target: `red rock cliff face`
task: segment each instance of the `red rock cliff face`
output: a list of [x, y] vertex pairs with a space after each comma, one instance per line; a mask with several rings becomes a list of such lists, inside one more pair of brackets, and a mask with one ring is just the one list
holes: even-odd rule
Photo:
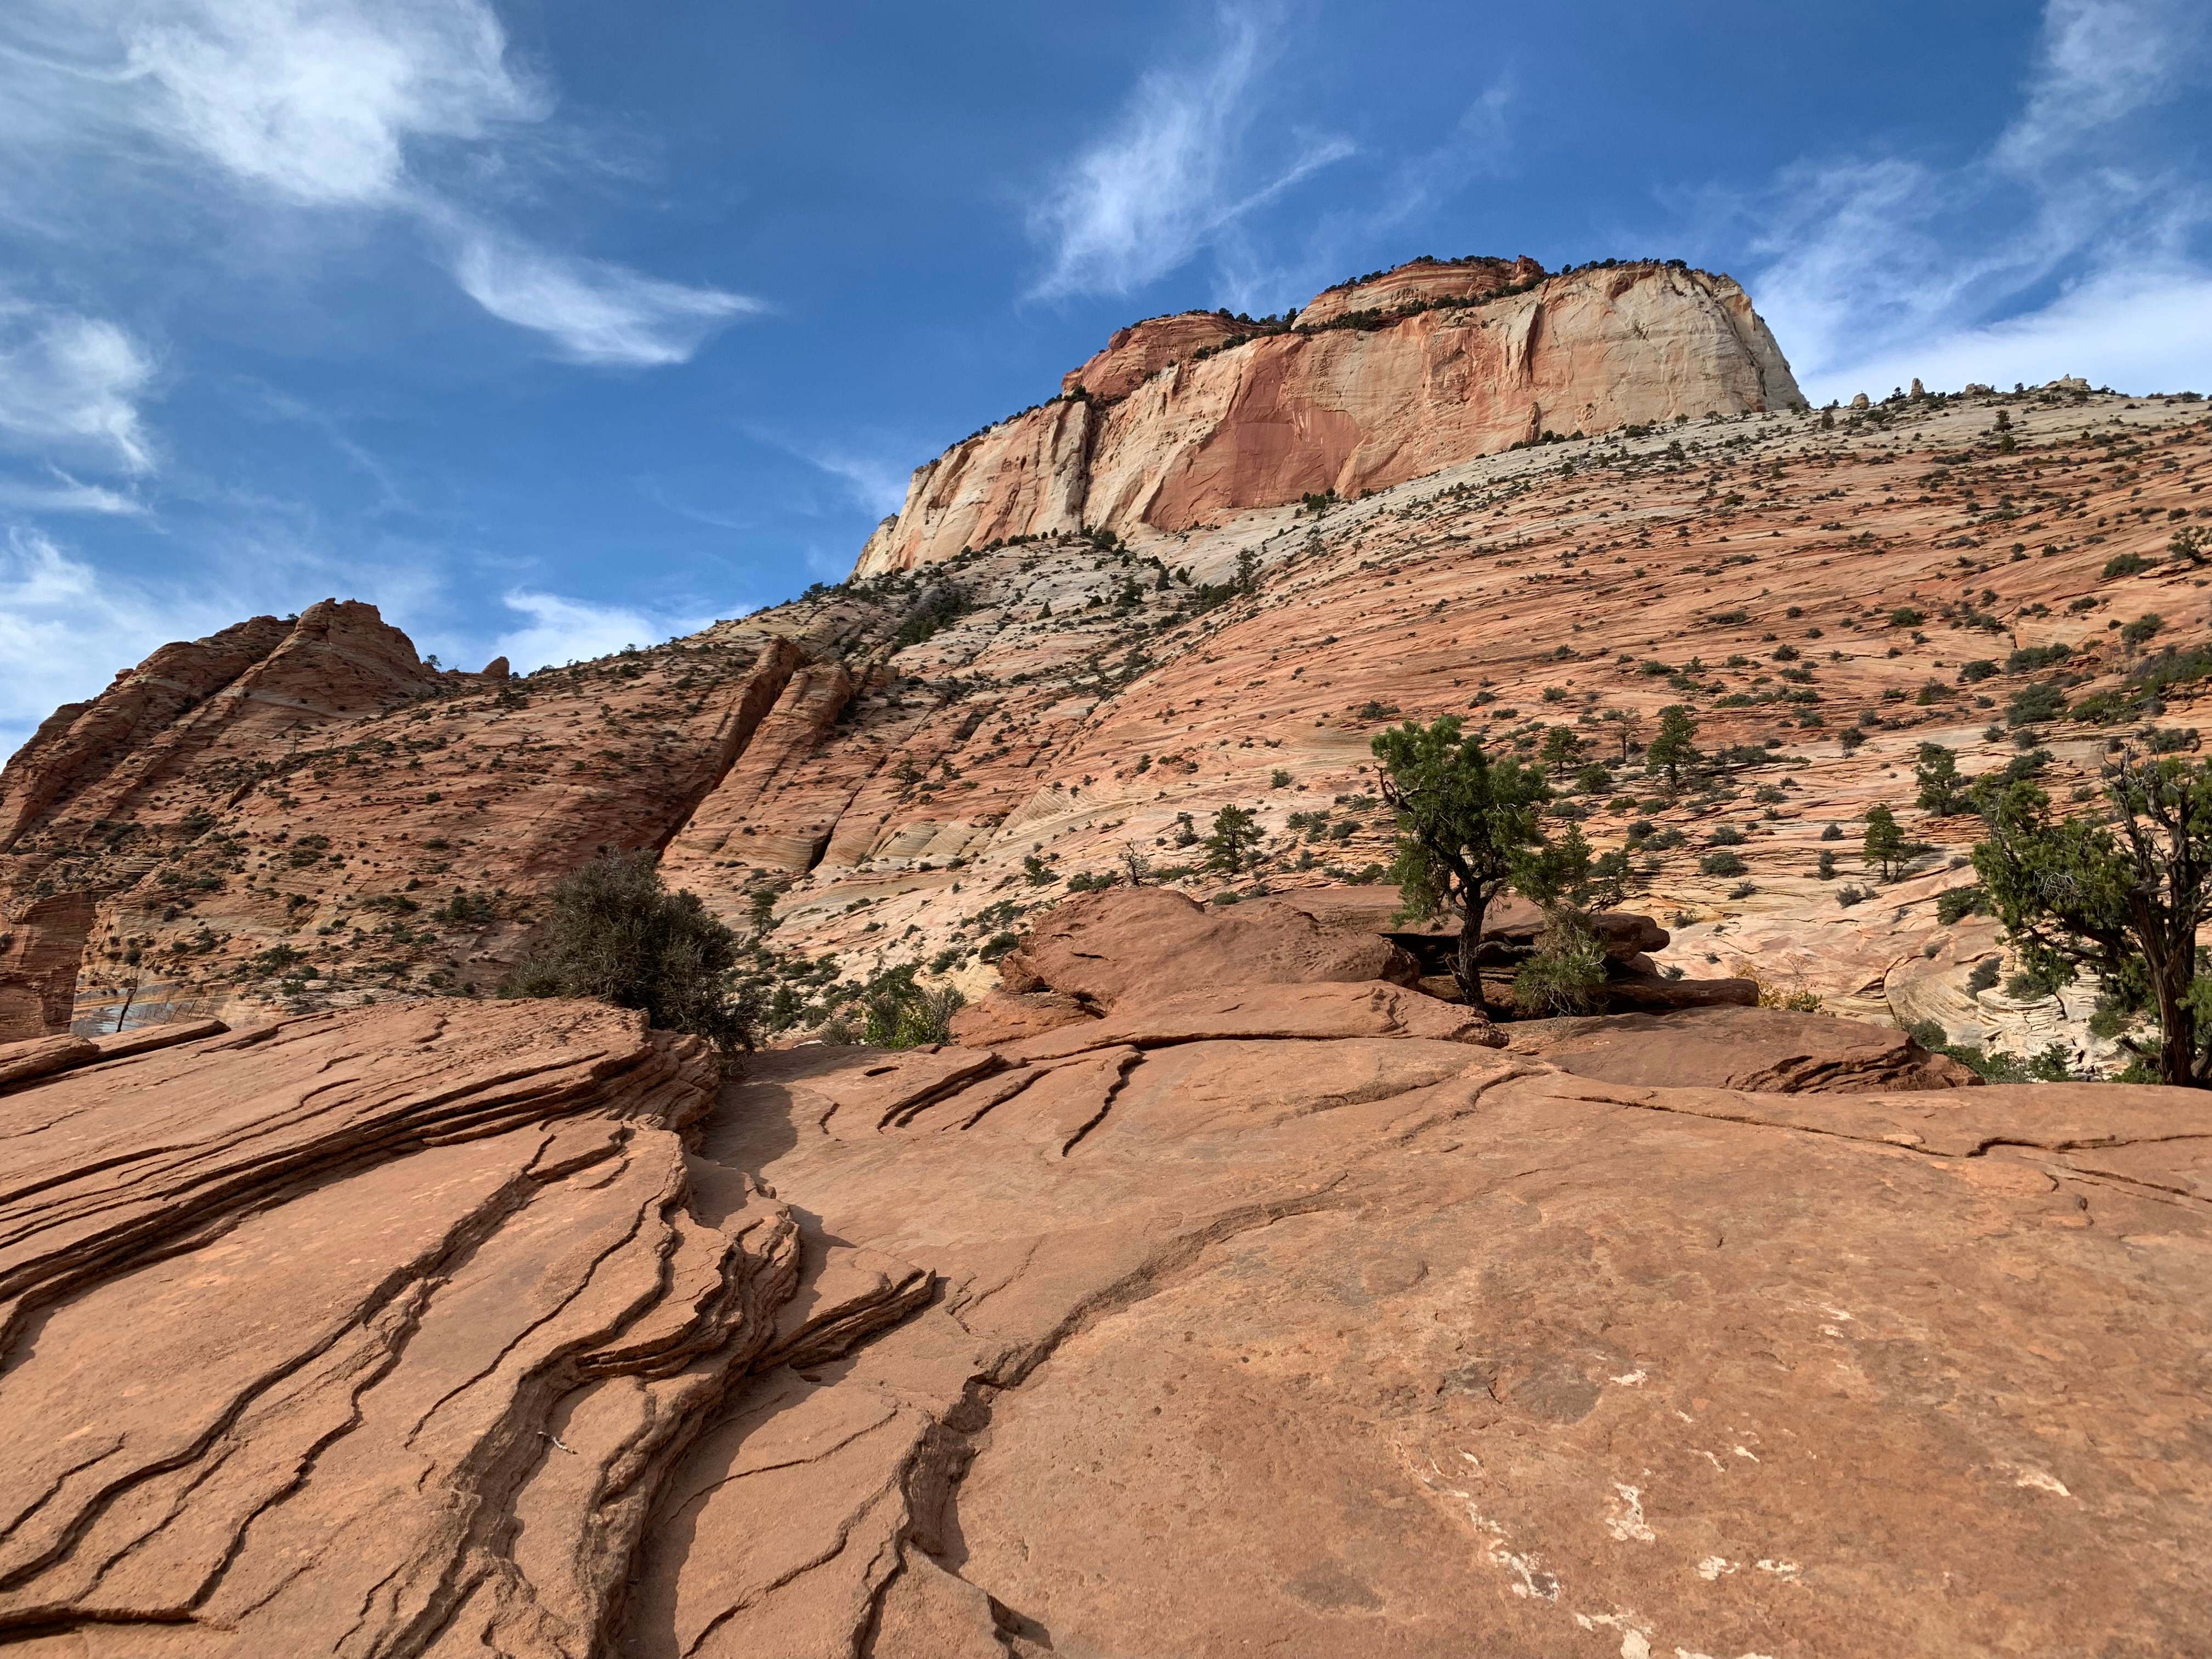
[[[1529, 261], [1416, 265], [1322, 295], [1299, 316], [1299, 328], [1225, 346], [1234, 323], [1211, 313], [1156, 319], [1123, 331], [1066, 380], [1088, 391], [1091, 401], [1058, 399], [966, 441], [915, 472], [904, 507], [870, 538], [855, 569], [862, 576], [935, 562], [1001, 538], [1103, 526], [1124, 534], [1188, 530], [1242, 508], [1273, 506], [1332, 489], [1342, 497], [1389, 486], [1551, 432], [1593, 433], [1686, 416], [1756, 412], [1802, 403], [1786, 362], [1741, 289], [1727, 276], [1651, 264], [1581, 270], [1511, 292], [1538, 273]], [[1398, 317], [1370, 329], [1328, 325], [1369, 310]]]

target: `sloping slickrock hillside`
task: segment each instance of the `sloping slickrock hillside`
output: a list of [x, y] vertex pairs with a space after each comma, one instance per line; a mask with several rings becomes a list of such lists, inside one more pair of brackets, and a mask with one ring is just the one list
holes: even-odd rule
[[1393, 986], [1325, 983], [1192, 994], [1001, 1049], [791, 1049], [718, 1093], [702, 1054], [605, 1008], [452, 1003], [316, 1017], [74, 1071], [0, 1096], [11, 1175], [0, 1204], [0, 1643], [71, 1659], [324, 1654], [958, 1659], [989, 1654], [1613, 1654], [2183, 1653], [2212, 1644], [2197, 1565], [2212, 1547], [2203, 1359], [2212, 1342], [2212, 1114], [2194, 1092], [2092, 1085], [1830, 1095], [1607, 1084], [1401, 1018], [1398, 1000], [1462, 1013]]
[[870, 538], [855, 574], [871, 575], [929, 564], [1015, 536], [1189, 529], [1242, 508], [1275, 506], [1326, 491], [1349, 497], [1551, 434], [1579, 434], [1677, 418], [1801, 407], [1803, 400], [1780, 351], [1741, 289], [1729, 278], [1656, 263], [1613, 264], [1550, 276], [1526, 259], [1418, 264], [1322, 294], [1287, 328], [1248, 329], [1222, 313], [1188, 313], [1134, 325], [1064, 380], [1062, 397], [977, 434], [915, 472], [903, 507]]
[[[2198, 402], [2094, 396], [2063, 386], [2014, 395], [1894, 400], [1863, 411], [1702, 421], [1483, 458], [1323, 512], [1261, 508], [1189, 535], [1036, 541], [833, 588], [667, 645], [503, 681], [396, 666], [374, 683], [377, 708], [288, 690], [280, 739], [258, 734], [258, 702], [213, 696], [176, 717], [133, 675], [64, 723], [126, 734], [61, 763], [44, 735], [0, 777], [0, 799], [36, 802], [0, 860], [0, 1040], [119, 1013], [252, 1015], [495, 985], [520, 951], [550, 883], [602, 848], [663, 848], [669, 874], [735, 924], [769, 892], [779, 974], [849, 985], [888, 964], [935, 965], [978, 998], [999, 982], [994, 961], [1041, 908], [1148, 860], [1154, 879], [1196, 898], [1265, 888], [1301, 902], [1363, 898], [1378, 930], [1393, 906], [1368, 741], [1386, 722], [1452, 713], [1526, 755], [1560, 727], [1583, 753], [1557, 780], [1593, 846], [1630, 848], [1637, 876], [1625, 908], [1656, 916], [1669, 937], [1649, 965], [1820, 998], [1826, 1012], [1942, 1025], [1953, 1037], [2111, 1065], [2085, 1027], [2089, 992], [2009, 996], [2002, 948], [1988, 918], [1940, 919], [1980, 821], [1915, 806], [1920, 745], [1949, 746], [1964, 775], [2032, 773], [2064, 805], [2118, 744], [2195, 745], [2212, 669], [2203, 549], [2212, 528], [2212, 430]], [[1662, 708], [1689, 708], [1711, 766], [1671, 790], [1641, 763]], [[1226, 803], [1259, 815], [1260, 862], [1232, 881], [1201, 870], [1198, 836]], [[1929, 849], [1884, 881], [1857, 856], [1866, 808], [1883, 802]], [[241, 723], [195, 750], [165, 736], [176, 720]]]

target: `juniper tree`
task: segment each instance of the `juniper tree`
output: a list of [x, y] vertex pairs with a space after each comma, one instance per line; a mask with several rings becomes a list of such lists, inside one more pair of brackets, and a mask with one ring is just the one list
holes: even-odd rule
[[1909, 842], [1888, 805], [1878, 804], [1867, 811], [1862, 856], [1863, 863], [1876, 866], [1881, 880], [1890, 880], [1896, 867], [1906, 860], [1910, 851]]
[[1954, 751], [1940, 744], [1924, 743], [1919, 746], [1915, 777], [1918, 788], [1917, 805], [1922, 809], [1941, 817], [1959, 811], [1965, 804], [1965, 781], [1959, 771]]
[[1218, 810], [1212, 821], [1211, 833], [1204, 838], [1206, 867], [1235, 877], [1247, 866], [1263, 837], [1253, 811], [1231, 805]]
[[705, 1036], [726, 1058], [753, 1046], [758, 1011], [744, 994], [733, 990], [728, 976], [740, 951], [737, 933], [710, 914], [696, 893], [665, 890], [653, 853], [640, 852], [601, 858], [556, 882], [550, 894], [550, 915], [537, 942], [502, 990], [510, 996], [588, 998], [642, 1012], [652, 1026]]
[[1447, 714], [1426, 727], [1410, 720], [1376, 736], [1370, 745], [1380, 763], [1382, 798], [1395, 816], [1398, 837], [1390, 873], [1400, 888], [1404, 914], [1410, 919], [1432, 920], [1449, 914], [1461, 922], [1452, 972], [1462, 994], [1470, 1006], [1482, 1006], [1478, 953], [1486, 912], [1534, 851], [1543, 846], [1538, 812], [1551, 794], [1541, 773], [1510, 756], [1490, 757], [1478, 737], [1463, 735], [1459, 718]]
[[2193, 768], [2177, 759], [2143, 759], [2124, 755], [2105, 776], [2108, 821], [2053, 817], [2049, 795], [2025, 780], [2008, 786], [1991, 803], [1989, 836], [1973, 851], [1974, 864], [1988, 898], [2027, 971], [2051, 987], [2070, 983], [2085, 970], [2097, 977], [2104, 999], [2098, 1019], [2109, 1029], [2130, 1017], [2148, 1014], [2159, 1029], [2156, 1051], [2121, 1031], [2111, 1030], [2138, 1060], [2154, 1060], [2160, 1082], [2202, 1088], [2212, 1082], [2212, 975], [2197, 936], [2206, 918], [2208, 878], [2212, 878], [2212, 761]]
[[1679, 787], [1682, 771], [1693, 767], [1703, 758], [1693, 742], [1698, 725], [1687, 708], [1681, 705], [1669, 705], [1661, 710], [1658, 731], [1646, 753], [1646, 766], [1664, 771], [1670, 787]]

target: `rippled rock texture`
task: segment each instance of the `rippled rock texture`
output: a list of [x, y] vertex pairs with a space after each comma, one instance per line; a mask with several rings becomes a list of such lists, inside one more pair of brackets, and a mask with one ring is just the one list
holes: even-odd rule
[[0, 1094], [8, 1164], [0, 1238], [0, 1640], [37, 1656], [968, 1656], [1297, 1653], [1822, 1654], [2197, 1651], [2212, 1638], [2197, 1567], [2212, 1547], [2203, 1364], [2212, 1346], [2212, 1111], [2198, 1094], [2112, 1085], [1787, 1094], [1599, 1080], [1402, 1017], [1402, 988], [1324, 983], [1181, 998], [1001, 1048], [787, 1050], [722, 1089], [696, 1046], [585, 1005], [441, 1005], [317, 1017], [86, 1066]]

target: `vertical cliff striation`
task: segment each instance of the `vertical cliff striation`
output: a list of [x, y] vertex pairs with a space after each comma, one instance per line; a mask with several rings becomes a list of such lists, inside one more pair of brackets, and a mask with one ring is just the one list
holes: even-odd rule
[[1550, 276], [1525, 260], [1424, 261], [1323, 292], [1286, 327], [1200, 312], [1157, 319], [1117, 331], [1105, 349], [1065, 378], [1060, 397], [966, 440], [915, 473], [903, 508], [868, 538], [854, 573], [861, 577], [932, 563], [1011, 538], [1104, 527], [1122, 535], [1190, 530], [1239, 509], [1275, 506], [1328, 491], [1346, 499], [1551, 434], [1591, 434], [1662, 421], [1792, 408], [1803, 401], [1785, 359], [1741, 289], [1728, 277], [1658, 262], [1601, 265]]

